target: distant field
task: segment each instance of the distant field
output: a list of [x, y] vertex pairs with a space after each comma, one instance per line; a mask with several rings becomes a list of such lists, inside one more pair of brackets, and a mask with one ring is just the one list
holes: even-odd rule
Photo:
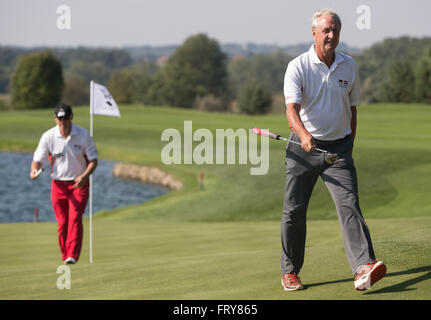
[[[254, 116], [208, 113], [180, 109], [134, 106], [120, 106], [122, 118], [95, 116], [94, 137], [102, 159], [158, 166], [185, 182], [185, 187], [144, 204], [98, 213], [95, 220], [95, 265], [88, 265], [88, 248], [84, 247], [82, 261], [73, 268], [73, 289], [64, 293], [55, 288], [59, 263], [55, 224], [0, 224], [0, 298], [97, 299], [312, 299], [431, 299], [430, 277], [431, 263], [429, 230], [431, 205], [429, 194], [429, 177], [431, 170], [431, 108], [427, 105], [389, 105], [362, 106], [358, 108], [359, 126], [353, 157], [358, 171], [361, 206], [374, 238], [377, 255], [387, 261], [389, 276], [377, 285], [375, 289], [364, 294], [354, 293], [352, 278], [344, 253], [334, 205], [322, 181], [316, 185], [308, 213], [309, 225], [306, 262], [301, 275], [308, 289], [293, 296], [282, 291], [279, 282], [279, 226], [284, 187], [284, 143], [270, 140], [270, 165], [268, 175], [250, 176], [251, 165], [161, 165], [160, 152], [166, 142], [160, 141], [162, 130], [174, 127], [182, 132], [184, 121], [193, 120], [193, 129], [208, 128], [215, 134], [215, 129], [262, 127], [287, 136], [289, 132], [284, 115]], [[53, 126], [52, 110], [0, 112], [0, 151], [33, 152], [42, 132]], [[74, 108], [76, 124], [89, 128], [88, 107]], [[204, 190], [198, 189], [198, 176], [201, 170], [204, 174]]]

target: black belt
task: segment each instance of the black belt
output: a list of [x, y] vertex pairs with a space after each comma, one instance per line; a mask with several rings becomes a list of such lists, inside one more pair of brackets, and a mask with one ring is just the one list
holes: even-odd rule
[[334, 140], [321, 140], [314, 138], [313, 138], [317, 145], [324, 146], [330, 145], [342, 142], [349, 138], [349, 135], [345, 137], [340, 139]]

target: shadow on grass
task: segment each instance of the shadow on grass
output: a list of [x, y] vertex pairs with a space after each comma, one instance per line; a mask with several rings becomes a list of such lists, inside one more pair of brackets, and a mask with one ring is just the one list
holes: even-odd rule
[[[387, 273], [385, 277], [399, 276], [419, 273], [428, 272], [426, 274], [395, 284], [391, 286], [382, 288], [378, 290], [364, 293], [368, 295], [372, 294], [401, 292], [403, 291], [416, 290], [414, 289], [409, 289], [408, 287], [415, 284], [431, 279], [431, 265], [429, 266], [420, 267], [403, 271], [395, 272], [391, 273]], [[353, 282], [353, 276], [352, 278], [339, 280], [316, 283], [306, 285], [306, 289], [311, 287], [332, 284], [347, 282]]]
[[370, 294], [387, 293], [404, 292], [402, 291], [417, 290], [408, 287], [421, 282], [431, 279], [431, 266], [427, 266], [394, 273], [387, 274], [386, 276], [395, 276], [412, 274], [426, 272], [428, 272], [420, 276], [398, 283], [388, 287], [385, 287], [375, 291], [366, 292], [365, 294], [370, 295]]

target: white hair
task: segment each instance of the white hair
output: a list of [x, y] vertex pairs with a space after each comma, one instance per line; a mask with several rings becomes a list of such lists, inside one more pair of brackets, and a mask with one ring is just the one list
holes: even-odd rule
[[322, 16], [329, 16], [335, 18], [338, 23], [339, 23], [341, 29], [341, 20], [337, 13], [336, 13], [331, 9], [326, 8], [314, 13], [312, 17], [312, 29], [315, 29], [317, 26], [317, 20]]

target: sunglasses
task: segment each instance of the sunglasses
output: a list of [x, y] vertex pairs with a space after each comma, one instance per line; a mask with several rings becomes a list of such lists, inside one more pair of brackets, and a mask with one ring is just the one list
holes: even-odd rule
[[66, 121], [70, 119], [70, 116], [61, 116], [56, 118], [61, 121], [65, 120]]

